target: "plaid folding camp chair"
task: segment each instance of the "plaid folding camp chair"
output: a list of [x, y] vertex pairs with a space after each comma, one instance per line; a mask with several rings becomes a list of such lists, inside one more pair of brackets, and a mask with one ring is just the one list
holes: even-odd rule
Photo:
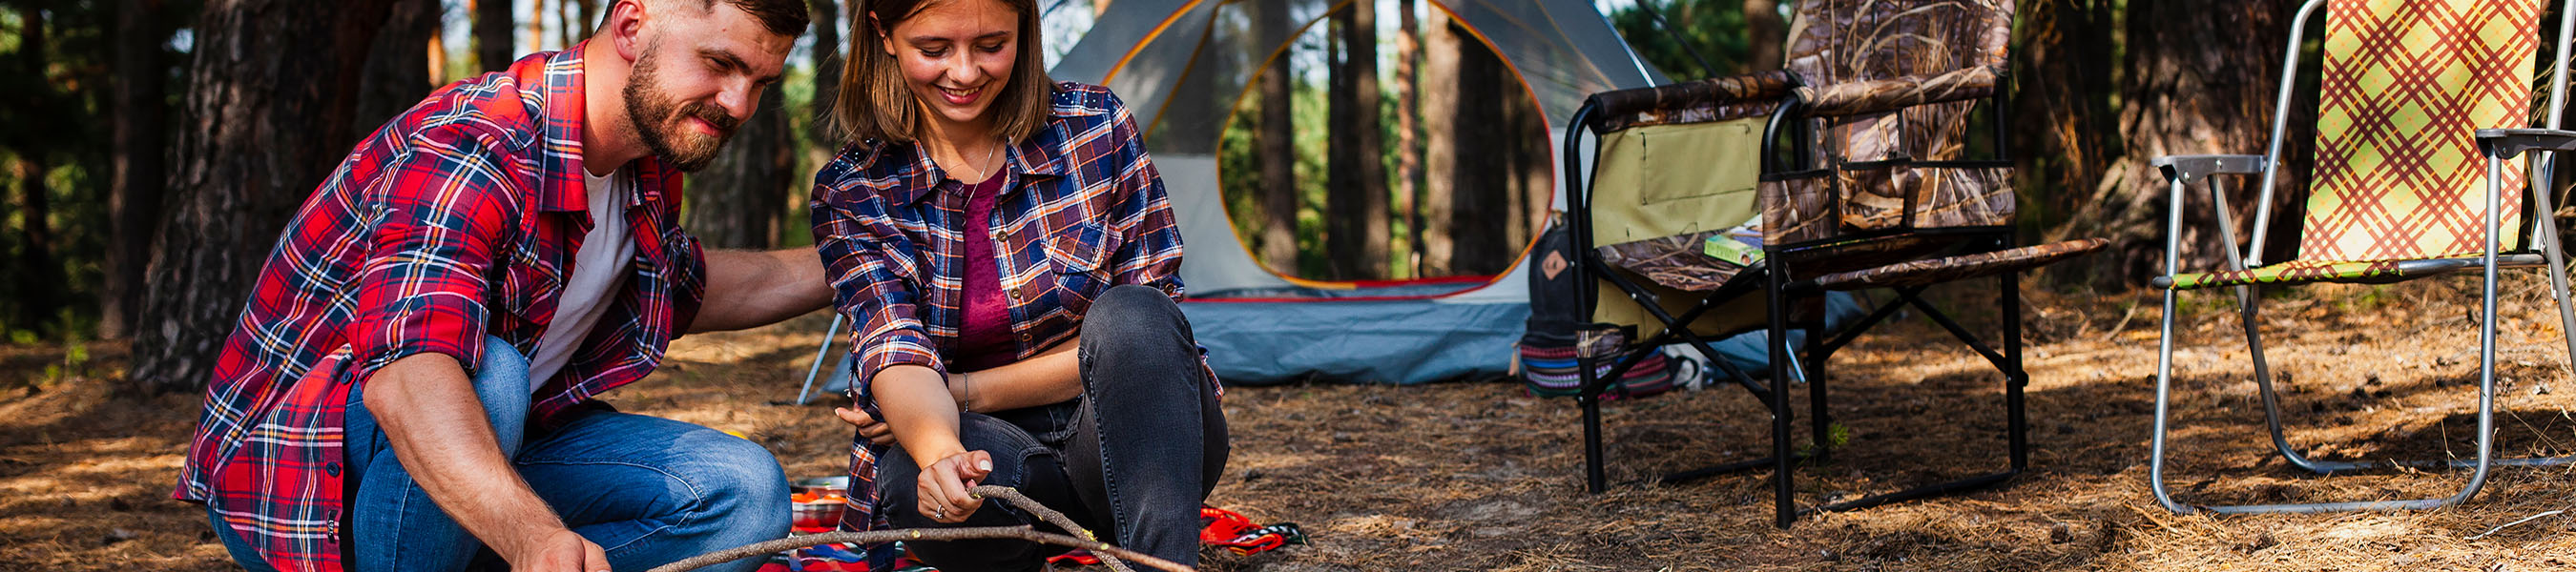
[[[1970, 114], [1979, 107], [1999, 110], [2013, 5], [2005, 0], [1809, 0], [1798, 3], [1785, 71], [1596, 94], [1575, 114], [1564, 140], [1567, 173], [1584, 173], [1581, 136], [1586, 129], [1599, 136], [1590, 191], [1580, 176], [1567, 181], [1576, 262], [1568, 265], [1594, 312], [1579, 349], [1588, 485], [1596, 493], [1605, 486], [1598, 399], [1603, 387], [1665, 343], [1687, 343], [1771, 408], [1771, 457], [1667, 476], [1666, 482], [1739, 470], [1773, 469], [1776, 523], [1785, 528], [1799, 513], [1792, 493], [1789, 381], [1808, 383], [1814, 455], [1831, 446], [1824, 361], [1858, 335], [1908, 307], [1918, 309], [1990, 362], [2002, 373], [2009, 467], [1999, 472], [1822, 506], [1812, 510], [1857, 508], [2003, 483], [2028, 464], [2016, 272], [2101, 248], [2099, 239], [2016, 248], [2004, 114], [1991, 112], [1993, 132], [1980, 142], [1994, 157], [1972, 158]], [[1929, 285], [1993, 276], [2003, 317], [1999, 351], [1919, 295]], [[1830, 336], [1816, 326], [1814, 301], [1828, 290], [1892, 289], [1894, 298]], [[1766, 385], [1731, 365], [1704, 342], [1717, 334], [1768, 327], [1770, 374]], [[1793, 353], [1784, 331], [1795, 325], [1814, 333]]]
[[[2497, 274], [2498, 268], [2546, 266], [2566, 331], [2576, 331], [2555, 225], [2542, 215], [2552, 212], [2548, 192], [2527, 192], [2530, 181], [2550, 181], [2546, 159], [2537, 178], [2527, 178], [2522, 152], [2576, 150], [2576, 134], [2558, 130], [2566, 63], [2553, 58], [2546, 129], [2498, 129], [2529, 124], [2541, 0], [2309, 0], [2296, 15], [2267, 154], [2171, 156], [2153, 160], [2170, 182], [2166, 274], [2151, 281], [2164, 295], [2149, 479], [2158, 501], [2170, 511], [2236, 513], [2434, 508], [2469, 499], [2482, 487], [2492, 465], [2560, 465], [2576, 458], [2497, 459], [2492, 456]], [[2383, 463], [2307, 459], [2288, 442], [2258, 328], [2260, 300], [2251, 287], [2322, 282], [2389, 283], [2476, 269], [2484, 271], [2476, 458]], [[2392, 466], [2475, 467], [2465, 487], [2447, 498], [2354, 502], [2221, 506], [2177, 502], [2164, 486], [2176, 301], [2181, 290], [2234, 287], [2273, 447], [2292, 465], [2321, 475]], [[2261, 260], [2286, 121], [2305, 25], [2320, 6], [2328, 7], [2316, 156], [2296, 260], [2267, 264]], [[2183, 273], [2178, 254], [2186, 185], [2206, 183], [2221, 236], [2232, 248], [2237, 242], [2224, 191], [2212, 175], [2262, 175], [2251, 240], [2243, 252], [2228, 250], [2226, 267], [2216, 272]], [[2568, 47], [2571, 1], [2562, 7], [2556, 54], [2566, 54]]]

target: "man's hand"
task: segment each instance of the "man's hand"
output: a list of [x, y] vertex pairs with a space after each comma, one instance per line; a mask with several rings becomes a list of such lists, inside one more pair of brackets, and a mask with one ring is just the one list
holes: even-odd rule
[[960, 523], [980, 508], [983, 501], [968, 491], [992, 471], [991, 455], [983, 451], [964, 451], [941, 458], [922, 467], [916, 478], [917, 490], [917, 512], [939, 522], [953, 524]]
[[513, 554], [504, 554], [504, 559], [511, 562], [514, 572], [609, 572], [611, 568], [601, 547], [568, 529], [557, 529], [516, 547]]
[[891, 445], [896, 441], [889, 425], [878, 420], [862, 410], [852, 407], [836, 407], [834, 413], [842, 420], [853, 425], [858, 429], [860, 436], [879, 446]]

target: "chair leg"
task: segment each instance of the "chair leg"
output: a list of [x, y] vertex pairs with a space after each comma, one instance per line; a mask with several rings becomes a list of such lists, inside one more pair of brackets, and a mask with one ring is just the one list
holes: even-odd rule
[[[1829, 409], [1829, 381], [1826, 364], [1821, 350], [1820, 339], [1825, 331], [1820, 322], [1806, 328], [1804, 348], [1806, 356], [1814, 356], [1810, 363], [1804, 363], [1806, 385], [1809, 392], [1811, 439], [1811, 457], [1821, 459], [1829, 457], [1835, 444], [1830, 435], [1832, 419]], [[1798, 352], [1786, 352], [1786, 358], [1792, 361], [1792, 366], [1801, 365], [1797, 360]]]
[[1580, 383], [1576, 397], [1582, 411], [1584, 430], [1585, 474], [1588, 492], [1597, 494], [1606, 491], [1606, 476], [1600, 408], [1600, 393], [1605, 389], [1596, 383], [1592, 359], [1578, 355], [1576, 362]]
[[2023, 366], [2021, 310], [2018, 289], [2018, 273], [2003, 273], [2001, 277], [2005, 353], [2009, 366], [2005, 374], [2006, 405], [2008, 420], [2008, 443], [2011, 471], [2017, 473], [2026, 469], [2028, 464], [2028, 430], [2025, 395], [2025, 389], [2029, 380], [2028, 372]]
[[[1772, 415], [1772, 443], [1774, 466], [1775, 526], [1785, 529], [1789, 527], [1796, 517], [1790, 439], [1790, 421], [1787, 397], [1789, 374], [1787, 360], [1786, 322], [1787, 317], [1784, 282], [1786, 269], [1775, 266], [1766, 274], [1767, 346], [1772, 372], [1768, 400]], [[1776, 259], [1771, 264], [1780, 264]]]

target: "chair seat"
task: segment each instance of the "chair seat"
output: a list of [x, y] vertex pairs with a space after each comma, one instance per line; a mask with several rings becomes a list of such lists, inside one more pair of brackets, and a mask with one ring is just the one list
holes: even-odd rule
[[[2481, 257], [2447, 258], [2383, 261], [2347, 261], [2295, 260], [2251, 269], [2159, 276], [2151, 280], [2152, 287], [2179, 290], [2262, 284], [2296, 284], [2320, 282], [2357, 283], [2389, 283], [2482, 267]], [[2498, 266], [2502, 268], [2538, 267], [2546, 264], [2544, 256], [2534, 253], [2498, 254]]]
[[1713, 292], [1746, 268], [1704, 254], [1704, 240], [1720, 231], [1703, 231], [1600, 247], [1596, 249], [1606, 263], [1636, 274], [1664, 287], [1691, 292]]
[[2013, 272], [2045, 265], [2105, 248], [2109, 241], [2100, 237], [2078, 240], [1890, 264], [1871, 268], [1823, 275], [1815, 280], [1819, 287], [1831, 290], [1846, 290], [1868, 288], [1923, 286], [2006, 272]]

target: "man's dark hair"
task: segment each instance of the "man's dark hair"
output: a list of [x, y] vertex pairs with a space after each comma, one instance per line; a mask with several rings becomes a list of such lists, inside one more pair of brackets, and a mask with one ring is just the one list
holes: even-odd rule
[[[742, 10], [759, 21], [772, 33], [784, 36], [798, 37], [804, 34], [810, 23], [810, 10], [805, 0], [721, 0], [726, 4]], [[712, 8], [716, 0], [705, 0], [702, 6]]]

